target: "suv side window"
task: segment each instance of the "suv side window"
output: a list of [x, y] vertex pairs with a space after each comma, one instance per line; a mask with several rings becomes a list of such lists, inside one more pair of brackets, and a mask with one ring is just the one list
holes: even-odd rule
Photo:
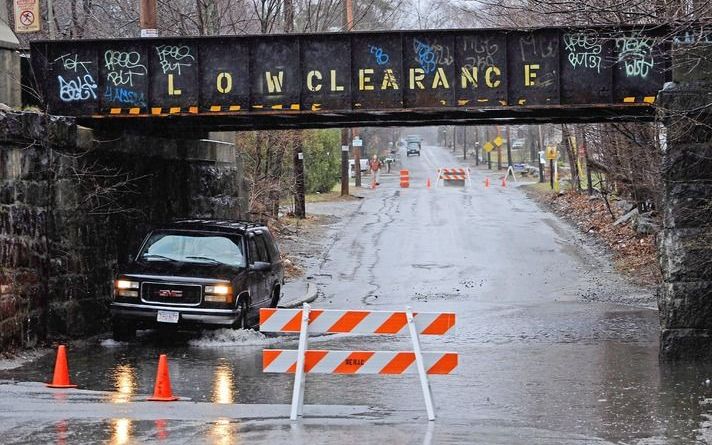
[[265, 232], [264, 234], [268, 252], [273, 262], [279, 261], [280, 257], [280, 253], [277, 245], [273, 237], [270, 232]]
[[257, 261], [261, 261], [258, 252], [255, 240], [256, 240], [256, 237], [250, 236], [248, 236], [247, 239], [248, 248], [249, 252], [249, 264], [253, 264]]
[[257, 247], [258, 254], [261, 261], [266, 262], [270, 262], [270, 256], [266, 247], [265, 238], [263, 234], [259, 234], [254, 237]]

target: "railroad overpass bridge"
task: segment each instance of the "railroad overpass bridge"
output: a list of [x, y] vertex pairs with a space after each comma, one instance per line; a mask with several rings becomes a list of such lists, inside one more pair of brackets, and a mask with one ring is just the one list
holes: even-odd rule
[[[33, 72], [47, 113], [74, 116], [79, 123], [100, 130], [128, 133], [169, 134], [179, 138], [209, 131], [327, 127], [452, 124], [649, 121], [658, 115], [668, 127], [662, 172], [664, 187], [664, 225], [659, 241], [664, 283], [659, 297], [662, 357], [712, 357], [712, 222], [712, 119], [709, 112], [712, 95], [711, 33], [702, 26], [683, 30], [665, 26], [512, 29], [472, 29], [425, 31], [312, 34], [35, 42], [31, 45]], [[695, 47], [679, 56], [673, 50]]]
[[39, 89], [49, 113], [77, 116], [81, 123], [95, 127], [117, 127], [125, 130], [179, 128], [226, 130], [351, 126], [513, 123], [652, 120], [657, 93], [670, 77], [669, 51], [672, 40], [668, 26], [638, 27], [543, 28], [526, 30], [498, 29], [237, 36], [127, 40], [47, 41], [32, 44], [32, 61]]

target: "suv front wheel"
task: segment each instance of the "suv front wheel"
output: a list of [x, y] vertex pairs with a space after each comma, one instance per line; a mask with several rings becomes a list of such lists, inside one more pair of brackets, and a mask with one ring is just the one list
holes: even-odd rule
[[279, 285], [275, 286], [272, 292], [272, 296], [270, 306], [272, 308], [276, 308], [279, 302], [281, 295], [281, 289]]
[[249, 307], [247, 301], [244, 297], [243, 299], [239, 300], [238, 306], [240, 310], [238, 319], [235, 323], [234, 328], [237, 329], [249, 329], [248, 312]]

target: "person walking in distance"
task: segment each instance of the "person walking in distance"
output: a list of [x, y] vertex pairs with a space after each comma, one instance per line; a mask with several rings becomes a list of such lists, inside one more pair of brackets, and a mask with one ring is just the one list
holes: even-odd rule
[[378, 159], [377, 155], [374, 154], [369, 162], [369, 167], [371, 174], [371, 187], [372, 189], [379, 185], [378, 180], [378, 173], [380, 169], [380, 162]]

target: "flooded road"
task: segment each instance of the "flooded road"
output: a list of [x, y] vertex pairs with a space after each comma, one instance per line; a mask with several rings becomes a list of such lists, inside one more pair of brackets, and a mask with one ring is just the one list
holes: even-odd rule
[[[611, 269], [609, 259], [584, 243], [568, 226], [541, 209], [510, 182], [505, 189], [493, 175], [490, 189], [483, 188], [483, 172], [473, 172], [472, 187], [425, 187], [428, 177], [435, 184], [435, 168], [459, 166], [446, 149], [426, 146], [420, 157], [403, 158], [402, 167], [410, 170], [411, 188], [399, 189], [397, 175], [381, 177], [381, 186], [359, 201], [314, 204], [307, 211], [341, 216], [326, 230], [323, 253], [308, 273], [321, 291], [314, 308], [392, 310], [412, 306], [414, 311], [456, 311], [458, 325], [444, 337], [422, 338], [424, 351], [459, 351], [460, 363], [455, 375], [431, 377], [438, 421], [428, 424], [416, 376], [307, 376], [305, 420], [290, 424], [285, 405], [291, 401], [292, 375], [262, 374], [262, 348], [297, 348], [296, 337], [228, 330], [178, 335], [167, 340], [147, 330], [129, 345], [108, 340], [69, 349], [73, 383], [93, 393], [69, 391], [62, 397], [26, 383], [48, 381], [55, 356], [47, 356], [13, 370], [0, 371], [0, 428], [5, 443], [243, 443], [407, 443], [560, 444], [577, 443], [662, 444], [710, 443], [712, 403], [712, 366], [658, 363], [658, 319], [651, 290], [630, 285]], [[408, 337], [321, 335], [310, 340], [311, 348], [351, 350], [410, 350]], [[168, 353], [174, 393], [192, 400], [160, 405], [143, 401], [152, 390], [158, 354]]]

